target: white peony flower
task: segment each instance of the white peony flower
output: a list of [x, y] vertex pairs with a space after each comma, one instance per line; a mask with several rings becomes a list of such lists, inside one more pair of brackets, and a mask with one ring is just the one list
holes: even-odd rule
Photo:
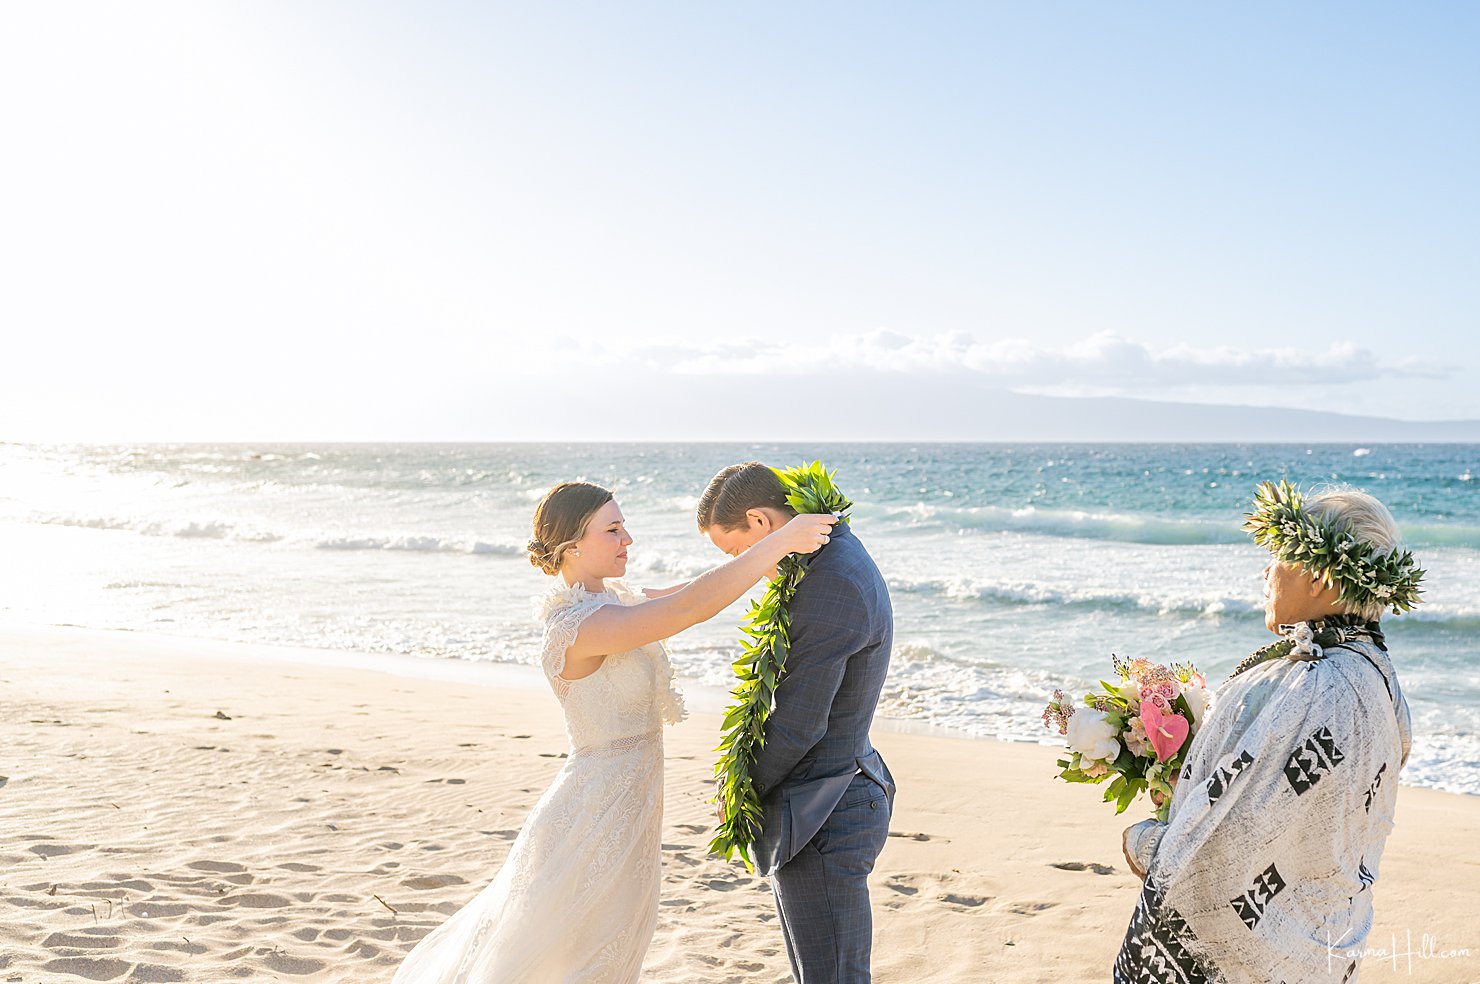
[[1118, 689], [1117, 693], [1120, 696], [1134, 702], [1139, 702], [1140, 698], [1140, 683], [1133, 677], [1122, 684]]
[[1066, 737], [1067, 744], [1070, 750], [1079, 753], [1083, 761], [1112, 760], [1119, 754], [1120, 748], [1113, 725], [1109, 723], [1106, 713], [1089, 707], [1081, 707], [1069, 719]]
[[1200, 728], [1207, 710], [1211, 707], [1212, 699], [1212, 694], [1209, 689], [1193, 684], [1186, 684], [1182, 695], [1187, 703], [1193, 719], [1192, 723], [1194, 732]]

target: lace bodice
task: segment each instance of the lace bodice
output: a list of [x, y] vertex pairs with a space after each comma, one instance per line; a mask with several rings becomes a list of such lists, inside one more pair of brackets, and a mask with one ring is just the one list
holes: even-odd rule
[[567, 730], [572, 749], [605, 746], [627, 739], [654, 733], [665, 723], [676, 723], [686, 716], [682, 698], [674, 686], [672, 668], [664, 645], [657, 641], [630, 651], [608, 655], [596, 672], [575, 681], [562, 677], [567, 651], [575, 640], [582, 622], [600, 607], [610, 604], [633, 605], [646, 601], [617, 580], [607, 580], [605, 592], [592, 593], [580, 585], [566, 587], [562, 581], [541, 600], [538, 613], [544, 629], [540, 663], [564, 709]]

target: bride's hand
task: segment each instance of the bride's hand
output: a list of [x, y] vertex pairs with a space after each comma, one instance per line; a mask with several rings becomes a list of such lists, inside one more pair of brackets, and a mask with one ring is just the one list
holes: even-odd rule
[[829, 542], [832, 526], [838, 522], [838, 517], [831, 513], [803, 514], [795, 516], [784, 526], [770, 534], [787, 554], [793, 553], [810, 554]]

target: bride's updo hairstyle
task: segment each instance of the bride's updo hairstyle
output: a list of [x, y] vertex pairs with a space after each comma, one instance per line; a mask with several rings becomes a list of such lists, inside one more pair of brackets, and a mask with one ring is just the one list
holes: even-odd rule
[[581, 482], [570, 482], [557, 485], [548, 491], [536, 507], [532, 525], [533, 534], [527, 545], [529, 559], [532, 565], [552, 576], [558, 572], [565, 552], [582, 538], [590, 521], [599, 510], [615, 497], [609, 490], [593, 484]]

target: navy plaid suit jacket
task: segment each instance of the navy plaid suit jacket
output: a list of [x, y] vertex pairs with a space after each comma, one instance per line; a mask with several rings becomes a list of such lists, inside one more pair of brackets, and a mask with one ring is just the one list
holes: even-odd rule
[[791, 605], [791, 648], [752, 777], [764, 810], [756, 861], [767, 876], [796, 855], [820, 829], [860, 770], [884, 789], [892, 803], [895, 786], [886, 764], [870, 743], [869, 730], [890, 659], [893, 629], [892, 608], [886, 583], [867, 551], [845, 523], [836, 525], [829, 543], [811, 556], [808, 572], [799, 583]]

